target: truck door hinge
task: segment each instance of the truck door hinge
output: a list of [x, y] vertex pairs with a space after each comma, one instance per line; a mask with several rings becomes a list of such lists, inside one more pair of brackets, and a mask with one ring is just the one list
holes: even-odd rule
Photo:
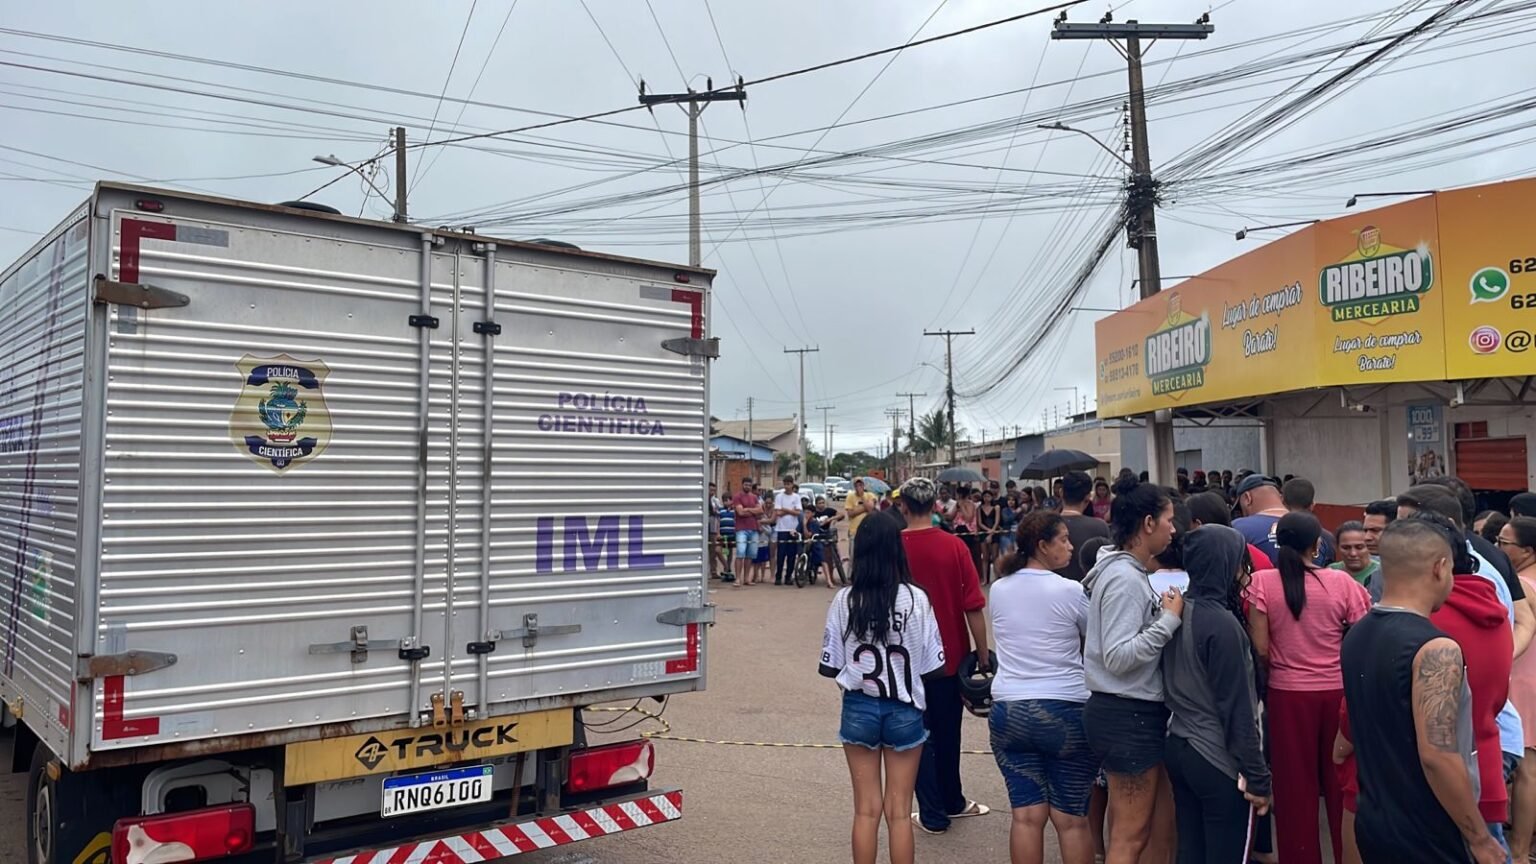
[[94, 280], [93, 303], [98, 304], [116, 304], [132, 306], [143, 309], [153, 309], [183, 307], [190, 305], [190, 296], [149, 284], [120, 282], [107, 279], [104, 275], [98, 274]]
[[175, 665], [179, 659], [176, 654], [152, 651], [128, 651], [118, 654], [100, 654], [76, 658], [76, 680], [81, 683], [112, 676], [132, 676], [144, 674]]
[[435, 316], [424, 314], [414, 314], [409, 316], [408, 321], [410, 326], [419, 328], [436, 329], [440, 326], [440, 320]]
[[349, 653], [353, 663], [360, 664], [366, 662], [370, 651], [402, 647], [402, 640], [373, 640], [369, 638], [368, 628], [365, 624], [351, 627], [351, 639], [345, 642], [309, 644], [308, 649], [309, 655], [319, 655]]
[[481, 321], [473, 323], [473, 332], [482, 335], [499, 336], [502, 332], [502, 326], [498, 323], [494, 321]]
[[662, 342], [662, 347], [666, 350], [689, 357], [702, 357], [712, 359], [718, 359], [720, 355], [719, 342], [718, 336], [703, 339], [685, 338], [668, 339]]
[[469, 643], [466, 647], [469, 654], [487, 654], [496, 651], [496, 643], [505, 639], [521, 638], [524, 648], [530, 648], [535, 646], [540, 636], [547, 635], [566, 635], [582, 632], [582, 624], [540, 625], [537, 613], [526, 613], [523, 617], [523, 627], [511, 630], [492, 630], [487, 632], [483, 641]]

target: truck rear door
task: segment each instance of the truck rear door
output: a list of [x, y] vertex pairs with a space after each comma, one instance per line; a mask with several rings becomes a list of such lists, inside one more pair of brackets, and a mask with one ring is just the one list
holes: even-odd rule
[[708, 415], [706, 361], [694, 351], [703, 345], [705, 286], [681, 286], [662, 268], [537, 250], [480, 246], [459, 259], [455, 405], [459, 407], [454, 489], [453, 605], [456, 636], [449, 693], [464, 692], [466, 702], [494, 715], [574, 694], [605, 692], [613, 698], [697, 689], [703, 680], [704, 560]]

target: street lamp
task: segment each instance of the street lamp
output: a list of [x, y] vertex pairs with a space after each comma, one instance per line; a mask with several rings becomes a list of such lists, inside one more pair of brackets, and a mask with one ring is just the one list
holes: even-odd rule
[[1239, 241], [1243, 240], [1251, 232], [1309, 225], [1318, 223], [1320, 219], [1310, 219], [1292, 222], [1252, 227], [1253, 228], [1245, 227], [1235, 232], [1235, 239]]
[[1036, 127], [1043, 130], [1071, 132], [1085, 136], [1128, 168], [1134, 171], [1134, 166], [1129, 161], [1099, 140], [1092, 133], [1057, 122], [1050, 124], [1041, 124]]
[[[365, 161], [358, 166], [352, 165], [341, 160], [333, 155], [318, 155], [313, 157], [312, 161], [327, 166], [343, 168], [359, 176], [376, 192], [386, 201], [390, 200], [390, 195], [379, 187], [368, 175], [361, 170], [362, 166], [371, 165], [377, 159]], [[403, 214], [397, 211], [394, 215], [393, 221], [400, 222], [406, 221]]]
[[1345, 204], [1345, 208], [1352, 208], [1357, 204], [1359, 198], [1383, 197], [1393, 197], [1427, 195], [1436, 194], [1434, 190], [1424, 190], [1422, 191], [1390, 192], [1376, 193], [1358, 193], [1351, 196]]

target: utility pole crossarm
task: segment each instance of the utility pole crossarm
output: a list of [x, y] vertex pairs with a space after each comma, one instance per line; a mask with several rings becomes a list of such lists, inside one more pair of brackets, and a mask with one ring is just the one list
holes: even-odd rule
[[1179, 39], [1204, 39], [1214, 32], [1214, 26], [1205, 21], [1189, 24], [1142, 24], [1134, 20], [1122, 22], [1074, 23], [1060, 21], [1055, 22], [1051, 36], [1054, 39], [1110, 39], [1139, 37]]

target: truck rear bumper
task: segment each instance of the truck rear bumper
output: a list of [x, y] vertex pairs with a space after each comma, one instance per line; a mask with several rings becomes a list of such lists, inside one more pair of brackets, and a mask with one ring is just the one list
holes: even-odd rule
[[413, 841], [391, 848], [364, 850], [312, 859], [309, 864], [474, 864], [674, 821], [681, 817], [682, 794], [681, 790], [649, 791], [640, 795], [566, 811], [557, 815], [496, 823], [475, 830]]

